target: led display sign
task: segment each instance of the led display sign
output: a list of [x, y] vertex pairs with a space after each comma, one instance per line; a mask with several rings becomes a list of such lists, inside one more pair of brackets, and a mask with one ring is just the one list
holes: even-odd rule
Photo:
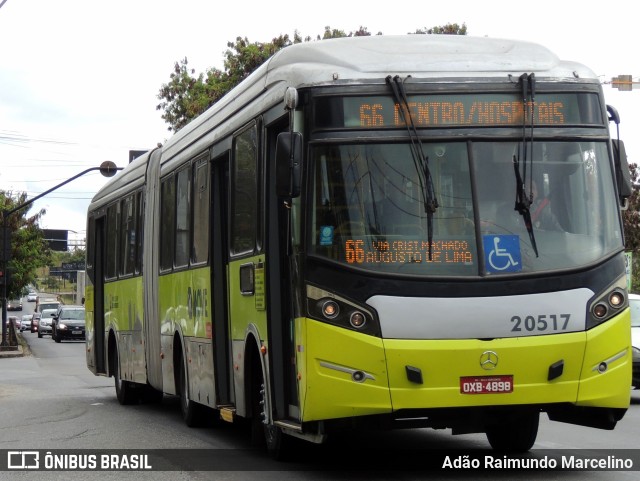
[[418, 95], [410, 96], [408, 100], [408, 108], [395, 102], [391, 97], [378, 96], [356, 97], [320, 97], [315, 100], [315, 112], [316, 126], [322, 128], [397, 128], [406, 126], [404, 113], [409, 113], [414, 125], [418, 128], [451, 127], [462, 127], [477, 126], [481, 127], [520, 126], [524, 121], [539, 126], [566, 126], [603, 125], [603, 114], [596, 94], [586, 93], [573, 93], [541, 94], [536, 97], [535, 102], [524, 103], [516, 94], [480, 93], [478, 94], [456, 94]]
[[[468, 265], [474, 262], [473, 254], [467, 241], [461, 240], [447, 240], [430, 242], [417, 240], [373, 241], [369, 247], [362, 239], [350, 239], [345, 242], [345, 259], [348, 264], [398, 264], [417, 263], [450, 264], [461, 264]], [[429, 250], [431, 246], [431, 257], [429, 257]]]

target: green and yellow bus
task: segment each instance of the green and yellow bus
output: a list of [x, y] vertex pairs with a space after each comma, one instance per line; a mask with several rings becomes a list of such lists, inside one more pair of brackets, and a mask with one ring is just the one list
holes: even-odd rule
[[88, 210], [87, 291], [87, 367], [97, 375], [114, 377], [117, 397], [122, 404], [162, 398], [163, 394], [180, 396], [182, 415], [189, 426], [207, 419], [250, 419], [274, 455], [284, 453], [292, 436], [321, 444], [332, 433], [362, 426], [451, 428], [453, 433], [485, 433], [493, 449], [529, 450], [535, 442], [541, 411], [552, 420], [612, 430], [629, 407], [631, 376], [630, 326], [620, 210], [631, 191], [623, 144], [610, 134], [610, 121], [619, 122], [616, 110], [606, 105], [599, 78], [585, 66], [562, 60], [542, 46], [526, 42], [461, 36], [414, 35], [345, 38], [297, 44], [282, 49], [218, 102], [159, 147], [137, 158], [98, 192]]

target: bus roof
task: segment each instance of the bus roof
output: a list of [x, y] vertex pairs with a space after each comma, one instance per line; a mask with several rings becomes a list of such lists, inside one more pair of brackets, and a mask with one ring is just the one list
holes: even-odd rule
[[514, 40], [454, 35], [416, 35], [399, 36], [377, 36], [340, 38], [296, 44], [281, 50], [275, 54], [269, 66], [270, 73], [294, 64], [301, 78], [300, 85], [342, 80], [383, 79], [389, 74], [410, 75], [415, 78], [472, 77], [506, 77], [510, 74], [517, 76], [523, 73], [535, 73], [537, 77], [547, 77], [563, 79], [586, 78], [598, 79], [593, 72], [582, 65], [561, 60], [547, 48], [535, 43]]
[[[454, 35], [415, 35], [348, 37], [301, 43], [283, 48], [205, 112], [172, 136], [161, 149], [162, 165], [177, 156], [192, 155], [224, 138], [245, 124], [247, 119], [281, 102], [287, 87], [300, 88], [314, 86], [355, 83], [383, 84], [387, 75], [411, 76], [411, 82], [429, 81], [452, 82], [462, 78], [491, 81], [510, 81], [509, 75], [517, 78], [523, 73], [535, 73], [537, 80], [599, 83], [598, 77], [588, 68], [581, 64], [561, 60], [547, 48], [535, 43], [514, 40]], [[129, 190], [143, 181], [150, 152], [136, 160], [123, 172], [110, 181], [94, 196], [95, 206], [103, 205], [118, 194], [118, 190]], [[237, 115], [242, 109], [245, 115]]]

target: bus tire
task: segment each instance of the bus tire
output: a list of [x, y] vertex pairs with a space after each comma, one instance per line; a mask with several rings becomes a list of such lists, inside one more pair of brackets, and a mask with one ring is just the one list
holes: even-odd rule
[[537, 435], [539, 423], [539, 411], [524, 414], [504, 423], [491, 426], [487, 428], [486, 435], [491, 447], [495, 450], [513, 452], [525, 452], [531, 449], [535, 442]]
[[261, 445], [266, 446], [267, 452], [272, 459], [279, 461], [286, 461], [292, 458], [292, 444], [295, 439], [286, 434], [277, 426], [272, 423], [265, 423], [265, 419], [269, 418], [268, 413], [264, 411], [269, 408], [270, 403], [266, 396], [265, 381], [259, 361], [254, 364], [254, 385], [252, 389], [253, 398], [252, 407], [253, 412], [251, 425], [252, 429], [252, 443], [255, 445]]
[[138, 399], [136, 391], [130, 382], [122, 379], [120, 373], [118, 351], [117, 346], [113, 350], [114, 355], [112, 359], [113, 366], [114, 386], [115, 384], [116, 395], [118, 400], [121, 405], [128, 405], [137, 403]]
[[188, 389], [188, 382], [186, 369], [186, 363], [182, 353], [179, 357], [179, 362], [181, 367], [178, 371], [178, 385], [180, 400], [180, 406], [183, 419], [186, 425], [190, 427], [197, 427], [202, 425], [203, 411], [202, 406], [189, 398]]

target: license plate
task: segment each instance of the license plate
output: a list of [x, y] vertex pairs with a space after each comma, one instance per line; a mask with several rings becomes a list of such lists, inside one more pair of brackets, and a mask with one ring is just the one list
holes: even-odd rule
[[486, 376], [476, 377], [472, 376], [460, 378], [460, 392], [463, 394], [494, 394], [509, 393], [513, 392], [513, 375], [502, 375], [500, 376]]
[[74, 335], [77, 335], [82, 334], [82, 331], [78, 330], [74, 331], [72, 331], [73, 336]]

